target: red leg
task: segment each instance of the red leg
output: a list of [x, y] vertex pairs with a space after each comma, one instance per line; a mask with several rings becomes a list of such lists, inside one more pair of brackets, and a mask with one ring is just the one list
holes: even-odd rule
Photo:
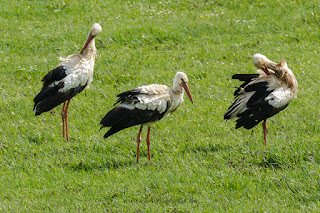
[[139, 161], [140, 147], [141, 138], [141, 134], [143, 126], [142, 124], [139, 131], [139, 132], [137, 136], [137, 164]]
[[62, 109], [61, 114], [63, 125], [63, 138], [65, 138], [65, 106], [66, 102], [64, 102], [63, 105]]
[[150, 127], [149, 125], [148, 129], [146, 141], [147, 142], [148, 154], [148, 158], [151, 164], [151, 160], [150, 147]]
[[266, 121], [268, 120], [265, 119], [262, 124], [264, 135], [264, 141], [266, 146], [267, 144], [267, 140], [266, 136], [268, 129], [267, 128]]
[[65, 108], [65, 120], [66, 132], [66, 136], [67, 142], [69, 142], [68, 129], [68, 109], [71, 99], [69, 100], [68, 101]]

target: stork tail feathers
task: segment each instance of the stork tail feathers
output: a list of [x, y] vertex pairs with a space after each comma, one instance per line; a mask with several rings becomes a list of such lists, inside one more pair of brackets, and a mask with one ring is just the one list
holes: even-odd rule
[[118, 130], [114, 129], [116, 128], [113, 128], [109, 129], [107, 133], [104, 134], [104, 138], [107, 138], [112, 135], [118, 132], [119, 131], [120, 131], [120, 129]]
[[57, 86], [53, 86], [55, 87], [51, 87], [43, 88], [40, 92], [34, 99], [34, 106], [33, 110], [35, 111], [35, 115], [39, 115], [45, 112], [50, 110], [59, 104], [57, 103], [55, 103], [53, 97], [54, 95], [58, 93], [59, 87]]
[[104, 127], [111, 127], [108, 132], [104, 135], [104, 138], [106, 138], [126, 128], [130, 127], [129, 122], [127, 122], [128, 118], [129, 116], [130, 118], [130, 110], [122, 107], [115, 107], [115, 108], [108, 112], [102, 120], [100, 121], [101, 129]]

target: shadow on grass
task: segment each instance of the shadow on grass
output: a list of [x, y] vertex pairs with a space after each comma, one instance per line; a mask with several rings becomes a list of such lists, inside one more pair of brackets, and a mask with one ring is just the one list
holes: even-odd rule
[[269, 151], [265, 151], [261, 152], [258, 152], [254, 153], [253, 158], [253, 164], [254, 164], [260, 167], [266, 168], [279, 169], [283, 169], [292, 167], [298, 163], [295, 157], [289, 156], [285, 154], [277, 153], [273, 153]]
[[27, 140], [29, 143], [33, 143], [39, 145], [43, 144], [43, 139], [37, 138], [38, 137], [29, 136], [28, 135]]
[[219, 144], [210, 144], [207, 146], [199, 146], [187, 148], [186, 151], [190, 151], [196, 153], [211, 153], [221, 151], [229, 150], [232, 147], [228, 146]]
[[237, 156], [231, 156], [227, 155], [225, 159], [229, 166], [234, 168], [241, 169], [256, 167], [260, 169], [264, 169], [281, 170], [291, 169], [297, 167], [299, 167], [307, 162], [310, 163], [319, 163], [318, 158], [316, 152], [312, 152], [308, 151], [306, 152], [302, 151], [293, 153], [284, 151], [285, 150], [275, 152], [269, 151], [246, 151], [245, 153], [241, 153], [241, 151], [238, 151], [239, 155]]
[[273, 153], [269, 153], [261, 156], [257, 159], [256, 159], [254, 163], [258, 166], [266, 168], [281, 169], [288, 166], [281, 158], [280, 160], [280, 157]]
[[81, 162], [77, 164], [71, 164], [73, 165], [65, 164], [65, 166], [66, 166], [72, 170], [75, 171], [88, 171], [99, 170], [112, 169], [116, 169], [124, 167], [130, 167], [136, 165], [136, 161], [135, 163], [134, 159], [130, 160], [117, 160], [114, 159], [103, 162], [99, 162], [95, 163], [96, 162], [91, 163]]

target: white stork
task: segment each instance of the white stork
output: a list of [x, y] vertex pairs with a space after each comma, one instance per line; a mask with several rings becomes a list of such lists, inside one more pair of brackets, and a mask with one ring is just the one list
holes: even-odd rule
[[137, 125], [141, 125], [137, 138], [137, 162], [139, 162], [140, 145], [141, 137], [141, 133], [143, 125], [147, 125], [148, 129], [146, 141], [148, 149], [148, 158], [151, 163], [150, 144], [150, 128], [152, 123], [161, 119], [166, 115], [175, 111], [183, 101], [183, 95], [185, 90], [193, 104], [193, 100], [187, 84], [188, 83], [188, 79], [185, 73], [181, 72], [177, 72], [173, 81], [173, 89], [165, 85], [154, 84], [146, 86], [142, 86], [132, 90], [124, 92], [118, 95], [117, 94], [118, 99], [115, 104], [120, 103], [106, 114], [104, 118], [100, 121], [101, 127], [111, 127], [107, 133], [103, 136], [106, 138], [126, 128]]
[[80, 53], [70, 55], [66, 58], [59, 58], [62, 62], [54, 69], [42, 78], [43, 88], [34, 99], [34, 107], [35, 115], [39, 115], [44, 112], [46, 112], [63, 103], [62, 111], [61, 113], [63, 125], [63, 136], [69, 142], [68, 129], [68, 109], [71, 98], [82, 91], [93, 79], [93, 75], [96, 52], [95, 42], [95, 38], [102, 30], [101, 26], [97, 23], [95, 23], [90, 30], [87, 40]]
[[259, 70], [256, 71], [260, 74], [236, 74], [232, 76], [232, 79], [237, 79], [244, 82], [234, 93], [235, 99], [234, 103], [230, 106], [224, 115], [224, 119], [231, 119], [237, 116], [236, 124], [236, 128], [244, 127], [246, 129], [250, 129], [257, 125], [259, 122], [263, 121], [262, 125], [264, 134], [264, 141], [267, 146], [267, 140], [266, 136], [267, 132], [266, 120], [286, 108], [292, 99], [296, 98], [297, 94], [298, 84], [296, 79], [291, 70], [288, 68], [285, 59], [278, 63], [273, 62], [263, 55], [261, 54], [255, 54], [253, 58], [253, 63]]

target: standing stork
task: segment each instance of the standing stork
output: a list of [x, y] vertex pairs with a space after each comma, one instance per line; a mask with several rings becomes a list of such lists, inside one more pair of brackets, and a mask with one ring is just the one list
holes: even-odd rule
[[285, 59], [278, 63], [273, 62], [263, 55], [261, 54], [255, 54], [253, 58], [253, 63], [259, 70], [256, 71], [260, 74], [236, 74], [232, 76], [232, 79], [237, 79], [245, 82], [234, 92], [235, 100], [224, 115], [224, 119], [231, 119], [237, 116], [236, 124], [236, 128], [244, 127], [246, 129], [250, 129], [257, 125], [259, 122], [263, 121], [262, 125], [264, 134], [264, 141], [267, 146], [267, 140], [266, 136], [267, 132], [267, 128], [266, 124], [267, 118], [269, 118], [286, 108], [292, 99], [296, 98], [298, 85], [297, 81], [291, 70], [288, 68]]
[[43, 85], [42, 89], [34, 99], [34, 107], [35, 115], [39, 115], [50, 110], [63, 103], [62, 111], [61, 113], [63, 125], [63, 136], [69, 142], [68, 129], [68, 109], [71, 98], [82, 91], [93, 79], [93, 75], [96, 52], [95, 42], [95, 38], [102, 30], [101, 26], [97, 23], [95, 23], [90, 30], [87, 40], [80, 53], [70, 55], [66, 58], [59, 58], [62, 62], [55, 68], [42, 78]]
[[175, 111], [183, 101], [183, 95], [185, 91], [193, 104], [193, 100], [187, 84], [188, 83], [188, 79], [185, 73], [181, 72], [177, 72], [173, 81], [173, 89], [165, 85], [154, 84], [146, 86], [142, 86], [132, 90], [124, 92], [116, 96], [119, 97], [118, 98], [115, 104], [119, 104], [107, 113], [100, 123], [102, 128], [105, 127], [111, 127], [104, 136], [104, 139], [126, 128], [137, 125], [141, 125], [140, 129], [137, 136], [137, 162], [139, 162], [140, 145], [141, 137], [141, 132], [144, 124], [148, 126], [147, 138], [146, 139], [148, 150], [148, 158], [151, 163], [150, 144], [150, 128], [152, 123], [161, 119], [166, 115]]

